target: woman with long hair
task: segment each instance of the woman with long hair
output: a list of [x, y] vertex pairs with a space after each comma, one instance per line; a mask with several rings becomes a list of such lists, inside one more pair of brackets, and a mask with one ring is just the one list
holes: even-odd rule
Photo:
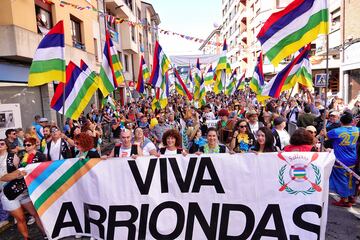
[[246, 120], [242, 119], [236, 124], [235, 131], [232, 138], [230, 145], [230, 149], [237, 153], [241, 153], [248, 152], [248, 151], [254, 143], [255, 140], [253, 135], [251, 133]]
[[[19, 164], [20, 160], [15, 154], [8, 152], [9, 148], [4, 139], [0, 139], [0, 183], [3, 190], [0, 195], [1, 200], [2, 204], [4, 210], [8, 211], [15, 219], [17, 223], [18, 230], [25, 240], [30, 240], [25, 216], [24, 209], [31, 215], [34, 217], [38, 227], [45, 237], [45, 232], [42, 224], [38, 214], [35, 209], [33, 204], [29, 196], [25, 182], [23, 178], [26, 174], [26, 172], [22, 170], [18, 169]], [[28, 149], [32, 149], [28, 151], [36, 151], [36, 139], [32, 139], [25, 142], [25, 147]]]
[[136, 129], [135, 127], [134, 133], [133, 144], [138, 144], [139, 146], [143, 151], [143, 155], [146, 156], [153, 156], [160, 157], [160, 154], [158, 153], [155, 145], [151, 140], [144, 136], [144, 133], [142, 128], [141, 127], [137, 127]]
[[276, 148], [274, 146], [274, 137], [271, 130], [266, 127], [261, 127], [257, 132], [257, 139], [254, 146], [251, 150], [252, 151], [257, 153], [272, 152], [276, 152]]

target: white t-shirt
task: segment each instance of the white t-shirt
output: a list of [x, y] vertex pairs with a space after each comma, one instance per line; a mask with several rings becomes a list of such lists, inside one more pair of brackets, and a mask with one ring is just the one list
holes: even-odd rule
[[259, 129], [259, 122], [257, 121], [253, 126], [250, 122], [249, 125], [250, 129], [256, 139], [257, 137], [257, 132]]
[[286, 130], [282, 130], [280, 131], [276, 129], [276, 130], [279, 135], [281, 145], [281, 149], [282, 149], [286, 146], [290, 144], [290, 137], [287, 131]]
[[119, 152], [119, 157], [130, 157], [131, 151], [131, 146], [128, 148], [126, 148], [120, 147]]
[[[0, 177], [1, 177], [7, 174], [7, 158], [8, 154], [6, 153], [4, 156], [0, 157]], [[3, 187], [3, 185], [7, 182], [1, 182], [0, 180], [0, 191]]]
[[150, 141], [143, 147], [143, 155], [146, 156], [150, 156], [150, 151], [155, 150], [156, 150], [156, 146]]
[[[50, 147], [50, 151], [49, 155], [50, 155], [52, 161], [57, 160], [59, 160], [59, 155], [61, 160], [62, 159], [63, 159], [62, 155], [60, 154], [61, 148], [61, 138], [59, 138], [56, 142], [52, 141]], [[45, 156], [46, 155], [48, 154], [48, 150], [46, 146], [46, 148], [44, 152]]]
[[177, 149], [174, 150], [170, 150], [166, 149], [164, 155], [176, 155], [177, 153]]
[[216, 119], [214, 113], [212, 112], [207, 112], [209, 113], [204, 113], [204, 116], [206, 120], [215, 120]]

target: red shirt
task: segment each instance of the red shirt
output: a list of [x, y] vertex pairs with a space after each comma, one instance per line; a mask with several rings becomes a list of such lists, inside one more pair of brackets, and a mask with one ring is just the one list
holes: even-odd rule
[[292, 145], [288, 145], [284, 147], [284, 151], [287, 152], [311, 152], [311, 150], [313, 146], [311, 145], [304, 145], [296, 146]]

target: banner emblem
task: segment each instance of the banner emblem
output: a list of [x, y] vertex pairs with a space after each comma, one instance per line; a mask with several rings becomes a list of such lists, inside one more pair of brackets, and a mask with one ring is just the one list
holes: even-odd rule
[[[321, 179], [321, 174], [320, 169], [315, 165], [311, 163], [317, 160], [319, 154], [315, 153], [313, 154], [310, 160], [301, 156], [296, 156], [292, 157], [290, 162], [279, 152], [278, 156], [281, 160], [287, 163], [281, 167], [279, 171], [278, 178], [279, 182], [281, 186], [278, 190], [281, 192], [285, 190], [287, 193], [296, 195], [300, 193], [304, 195], [308, 195], [315, 192], [321, 192], [322, 188], [320, 187]], [[290, 175], [285, 183], [285, 173], [286, 169]], [[292, 188], [288, 185], [293, 182], [299, 183]], [[304, 187], [309, 185], [310, 183], [309, 189]], [[306, 189], [300, 189], [299, 185], [300, 186], [305, 188]], [[311, 166], [311, 168], [308, 167]]]

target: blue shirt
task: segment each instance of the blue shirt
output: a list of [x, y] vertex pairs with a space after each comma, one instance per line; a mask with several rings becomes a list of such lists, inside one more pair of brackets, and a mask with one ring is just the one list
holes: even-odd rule
[[328, 138], [333, 140], [333, 147], [336, 158], [345, 164], [345, 165], [350, 166], [355, 164], [357, 159], [356, 152], [356, 148], [357, 142], [359, 135], [359, 130], [357, 127], [349, 126], [341, 126], [343, 127], [336, 128], [328, 132]]

